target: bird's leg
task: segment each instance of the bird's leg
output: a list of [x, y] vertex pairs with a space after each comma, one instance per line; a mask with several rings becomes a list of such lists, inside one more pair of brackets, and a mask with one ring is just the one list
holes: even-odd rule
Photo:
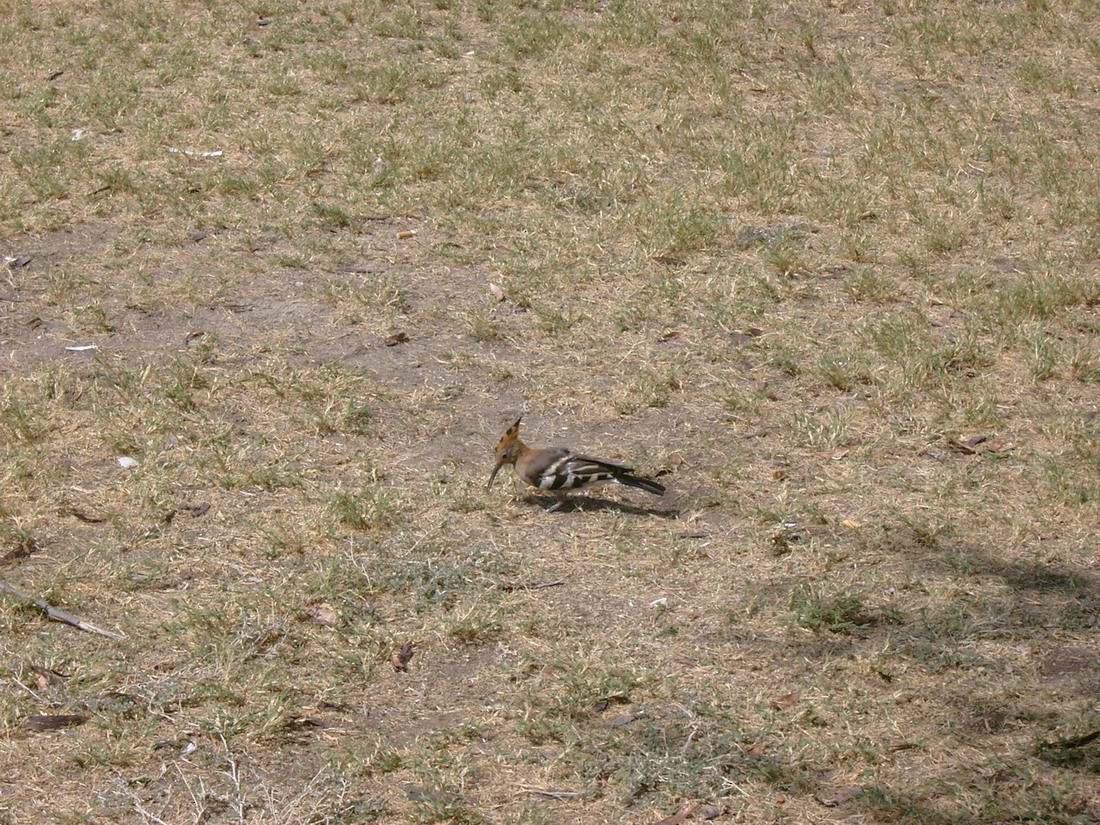
[[557, 510], [564, 504], [565, 500], [565, 496], [560, 493], [555, 493], [555, 497], [556, 499], [555, 503], [545, 509], [545, 512], [549, 513]]

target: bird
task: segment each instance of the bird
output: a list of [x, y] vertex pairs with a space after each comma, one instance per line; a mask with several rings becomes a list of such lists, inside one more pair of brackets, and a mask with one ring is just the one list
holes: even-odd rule
[[564, 503], [566, 493], [608, 483], [616, 483], [640, 489], [656, 495], [662, 495], [667, 491], [664, 486], [653, 480], [633, 475], [633, 468], [579, 454], [563, 447], [531, 448], [518, 439], [522, 415], [504, 434], [495, 448], [496, 462], [485, 489], [491, 487], [499, 470], [506, 464], [513, 464], [515, 475], [536, 489], [552, 492], [557, 501], [545, 511], [552, 512]]

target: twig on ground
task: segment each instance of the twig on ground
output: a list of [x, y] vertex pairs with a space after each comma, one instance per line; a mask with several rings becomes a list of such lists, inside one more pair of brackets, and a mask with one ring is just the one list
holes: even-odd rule
[[582, 796], [583, 792], [566, 791], [554, 788], [546, 788], [522, 787], [520, 792], [552, 799], [567, 799], [576, 798]]
[[499, 588], [506, 591], [525, 590], [539, 590], [564, 585], [566, 580], [560, 579], [554, 581], [533, 584], [521, 582], [517, 583], [500, 583]]
[[101, 629], [67, 612], [57, 608], [37, 597], [26, 594], [12, 587], [4, 582], [0, 581], [0, 593], [6, 594], [20, 600], [32, 603], [43, 611], [49, 619], [61, 622], [77, 628], [83, 631], [121, 640], [124, 635]]

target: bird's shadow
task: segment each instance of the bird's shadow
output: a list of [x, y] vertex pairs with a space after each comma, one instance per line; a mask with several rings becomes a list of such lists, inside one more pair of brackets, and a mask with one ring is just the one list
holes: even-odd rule
[[[613, 511], [638, 516], [645, 516], [669, 519], [676, 519], [679, 515], [679, 510], [639, 506], [609, 499], [595, 498], [584, 495], [574, 495], [565, 499], [552, 513]], [[556, 497], [548, 496], [526, 496], [524, 500], [539, 504], [545, 510], [557, 501]]]

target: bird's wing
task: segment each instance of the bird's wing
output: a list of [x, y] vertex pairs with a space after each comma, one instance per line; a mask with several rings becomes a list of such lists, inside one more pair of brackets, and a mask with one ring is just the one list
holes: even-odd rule
[[589, 464], [608, 472], [619, 473], [633, 473], [633, 468], [623, 465], [583, 455], [573, 455], [573, 459], [579, 463]]
[[544, 490], [566, 490], [614, 480], [618, 476], [628, 473], [629, 469], [619, 465], [583, 456], [579, 456], [563, 448], [557, 448], [544, 451], [538, 468], [532, 468], [532, 485]]

